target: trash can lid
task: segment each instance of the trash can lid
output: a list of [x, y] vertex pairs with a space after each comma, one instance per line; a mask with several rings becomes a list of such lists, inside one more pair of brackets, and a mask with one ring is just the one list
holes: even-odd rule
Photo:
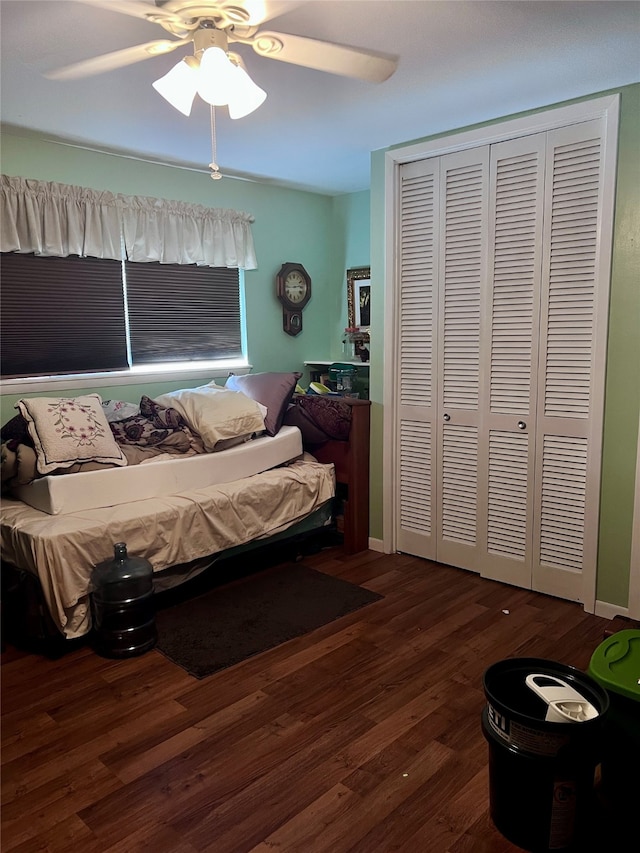
[[626, 629], [611, 635], [598, 646], [591, 657], [588, 672], [601, 686], [634, 700], [640, 701], [640, 630], [632, 629]]

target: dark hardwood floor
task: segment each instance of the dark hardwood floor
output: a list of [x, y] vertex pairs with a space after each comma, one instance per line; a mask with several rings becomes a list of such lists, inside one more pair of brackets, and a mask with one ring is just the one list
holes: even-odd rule
[[510, 656], [544, 657], [586, 669], [593, 651], [603, 639], [608, 621], [585, 613], [580, 605], [484, 580], [471, 573], [402, 555], [384, 555], [370, 551], [346, 558], [338, 546], [304, 558], [308, 565], [384, 594], [384, 599], [309, 634], [200, 681], [189, 675], [155, 649], [142, 656], [119, 661], [100, 658], [86, 645], [55, 661], [6, 646], [2, 656], [2, 851], [120, 852], [151, 851], [234, 853], [280, 851], [307, 853], [505, 853], [516, 850], [493, 826], [489, 817], [488, 747], [479, 723], [485, 702], [481, 678], [489, 664]]

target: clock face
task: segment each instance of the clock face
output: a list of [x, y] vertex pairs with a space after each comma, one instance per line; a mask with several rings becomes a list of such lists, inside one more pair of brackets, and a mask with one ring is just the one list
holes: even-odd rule
[[300, 272], [294, 270], [289, 273], [286, 278], [284, 284], [284, 292], [291, 303], [296, 304], [302, 302], [307, 294], [308, 286], [307, 281]]

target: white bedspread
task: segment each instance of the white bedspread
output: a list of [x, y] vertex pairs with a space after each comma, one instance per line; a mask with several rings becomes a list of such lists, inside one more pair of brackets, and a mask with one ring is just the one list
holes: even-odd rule
[[53, 619], [68, 639], [84, 635], [90, 628], [89, 596], [91, 571], [96, 564], [112, 557], [114, 542], [126, 542], [130, 554], [147, 558], [156, 571], [204, 557], [222, 550], [283, 531], [328, 501], [335, 493], [334, 466], [311, 461], [307, 458], [244, 479], [184, 492], [179, 495], [155, 498], [55, 516], [39, 511], [18, 500], [2, 499], [0, 527], [3, 559], [38, 576]]

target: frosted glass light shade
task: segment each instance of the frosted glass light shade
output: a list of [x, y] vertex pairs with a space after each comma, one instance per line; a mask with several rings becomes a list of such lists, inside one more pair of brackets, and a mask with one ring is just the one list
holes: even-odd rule
[[218, 106], [227, 105], [235, 85], [234, 71], [235, 67], [221, 48], [213, 47], [205, 50], [202, 56], [198, 73], [198, 82], [197, 91], [201, 98], [211, 105]]
[[266, 92], [254, 83], [244, 69], [239, 66], [234, 66], [234, 90], [228, 102], [228, 106], [230, 118], [235, 119], [241, 118], [249, 114], [255, 110], [263, 103], [266, 98]]
[[152, 85], [171, 105], [188, 117], [192, 108], [193, 101], [198, 90], [199, 69], [191, 67], [182, 59], [167, 74], [155, 81]]

